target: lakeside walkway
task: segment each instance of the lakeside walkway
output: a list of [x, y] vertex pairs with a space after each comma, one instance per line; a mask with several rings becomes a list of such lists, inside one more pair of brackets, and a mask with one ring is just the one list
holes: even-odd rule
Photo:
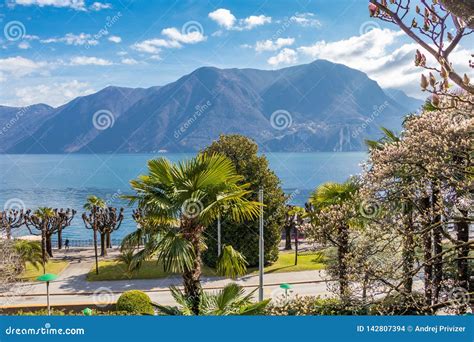
[[[55, 259], [67, 260], [69, 264], [63, 272], [59, 275], [58, 279], [50, 284], [51, 304], [56, 305], [92, 304], [103, 305], [114, 303], [122, 292], [133, 289], [145, 291], [150, 296], [152, 300], [161, 304], [169, 305], [174, 303], [168, 287], [172, 285], [182, 286], [182, 277], [173, 275], [169, 277], [158, 279], [139, 279], [104, 281], [87, 281], [87, 275], [94, 265], [94, 254], [92, 248], [75, 248], [67, 251], [55, 251]], [[290, 295], [329, 295], [326, 284], [327, 276], [325, 270], [279, 273], [267, 273], [264, 278], [264, 298], [276, 298], [284, 296], [284, 291], [278, 286], [283, 283], [289, 283], [293, 285]], [[32, 282], [26, 282], [15, 285], [9, 292], [0, 295], [0, 307], [7, 307], [38, 306], [45, 305], [46, 299], [46, 289], [44, 283]], [[233, 280], [220, 277], [202, 277], [202, 285], [205, 290], [217, 290], [231, 282], [235, 282], [243, 286], [247, 292], [251, 292], [258, 287], [258, 275], [252, 274]], [[113, 249], [105, 259], [114, 259], [119, 253], [117, 249]]]

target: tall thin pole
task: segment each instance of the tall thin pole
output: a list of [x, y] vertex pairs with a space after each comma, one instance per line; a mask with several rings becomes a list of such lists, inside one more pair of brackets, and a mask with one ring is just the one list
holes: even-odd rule
[[217, 252], [219, 257], [221, 253], [221, 227], [220, 214], [218, 215], [217, 226], [217, 235], [218, 250]]
[[259, 193], [259, 201], [261, 204], [260, 208], [259, 231], [259, 301], [263, 301], [263, 297], [264, 265], [264, 232], [263, 209], [263, 190], [264, 189], [260, 188]]
[[50, 304], [49, 285], [49, 281], [46, 282], [47, 294], [47, 308], [48, 314], [50, 317], [51, 313]]

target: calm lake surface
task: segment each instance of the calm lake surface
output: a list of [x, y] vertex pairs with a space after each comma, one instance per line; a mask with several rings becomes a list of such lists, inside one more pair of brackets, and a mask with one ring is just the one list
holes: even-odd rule
[[[180, 154], [164, 153], [159, 155], [147, 154], [95, 155], [0, 155], [0, 203], [2, 207], [20, 205], [33, 209], [39, 206], [45, 206], [62, 208], [69, 207], [78, 211], [72, 225], [64, 231], [64, 236], [73, 239], [89, 239], [92, 233], [84, 228], [81, 217], [83, 204], [88, 196], [93, 194], [106, 199], [110, 206], [125, 206], [125, 219], [120, 229], [113, 233], [113, 237], [119, 239], [136, 228], [131, 216], [131, 208], [127, 208], [120, 196], [131, 192], [128, 181], [146, 172], [146, 161], [158, 156], [165, 157], [174, 162], [192, 157], [192, 154]], [[358, 174], [361, 170], [360, 163], [366, 159], [366, 152], [356, 152], [344, 153], [337, 153], [267, 153], [266, 155], [272, 168], [281, 180], [284, 191], [291, 195], [291, 204], [303, 205], [314, 188], [327, 181], [344, 181], [351, 175]], [[20, 233], [27, 234], [27, 230]]]

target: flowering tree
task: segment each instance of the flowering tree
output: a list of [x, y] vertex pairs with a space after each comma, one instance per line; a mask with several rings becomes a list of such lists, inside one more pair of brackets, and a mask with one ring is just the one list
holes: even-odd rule
[[[473, 145], [474, 110], [470, 102], [472, 97], [464, 95], [466, 101], [459, 103], [456, 108], [434, 110], [430, 107], [424, 109], [420, 116], [412, 116], [406, 120], [403, 133], [399, 141], [372, 148], [361, 192], [369, 200], [377, 202], [380, 206], [378, 214], [373, 216], [373, 221], [381, 230], [385, 230], [388, 222], [398, 223], [398, 235], [404, 240], [403, 247], [405, 251], [412, 251], [410, 256], [404, 254], [401, 259], [405, 269], [403, 279], [393, 288], [398, 291], [405, 283], [405, 290], [409, 290], [407, 285], [423, 267], [424, 273], [425, 295], [426, 305], [433, 309], [440, 307], [446, 304], [442, 299], [443, 290], [450, 291], [455, 287], [468, 294], [472, 289], [469, 279], [469, 248], [474, 245], [474, 241], [469, 239], [469, 224], [473, 206]], [[417, 246], [423, 250], [423, 257], [418, 266], [413, 266], [413, 251]], [[384, 210], [384, 203], [403, 203], [399, 211]], [[452, 280], [445, 270], [454, 264], [456, 271]], [[452, 100], [447, 97], [440, 97], [441, 106]], [[454, 228], [451, 233], [448, 228]]]

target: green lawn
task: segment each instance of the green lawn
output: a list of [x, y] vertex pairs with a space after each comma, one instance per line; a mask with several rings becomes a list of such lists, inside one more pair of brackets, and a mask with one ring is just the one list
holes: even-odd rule
[[[28, 281], [34, 280], [39, 276], [43, 274], [43, 269], [41, 265], [38, 265], [38, 269], [34, 267], [31, 263], [27, 262], [25, 271], [21, 274], [20, 278], [23, 280], [30, 280]], [[46, 265], [46, 273], [52, 273], [58, 275], [70, 264], [66, 261], [60, 260], [49, 260]]]
[[[95, 268], [92, 268], [87, 277], [89, 281], [115, 280], [132, 279], [155, 279], [167, 277], [173, 274], [163, 272], [163, 267], [154, 260], [146, 261], [138, 272], [134, 273], [129, 277], [125, 272], [126, 268], [121, 261], [99, 261], [99, 275], [95, 275]], [[317, 270], [324, 269], [325, 267], [323, 254], [319, 252], [305, 253], [298, 254], [298, 265], [294, 266], [294, 253], [283, 252], [279, 254], [279, 259], [272, 265], [265, 267], [265, 273], [287, 272], [313, 270]], [[203, 276], [216, 276], [215, 270], [203, 265]], [[253, 268], [248, 269], [249, 274], [257, 273], [259, 269]]]

